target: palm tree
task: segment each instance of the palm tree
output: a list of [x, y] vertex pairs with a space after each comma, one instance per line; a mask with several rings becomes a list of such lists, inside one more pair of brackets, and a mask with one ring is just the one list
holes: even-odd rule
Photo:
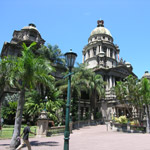
[[54, 64], [57, 65], [55, 64], [59, 65], [57, 64], [62, 65], [66, 64], [65, 63], [64, 54], [61, 53], [61, 51], [57, 45], [51, 46], [53, 45], [48, 44], [47, 47], [43, 45], [35, 52], [38, 54], [39, 54], [48, 60], [50, 60], [54, 66]]
[[[78, 113], [78, 120], [79, 122], [81, 118], [79, 117], [81, 117], [80, 110], [81, 94], [84, 90], [87, 94], [88, 92], [87, 86], [89, 82], [89, 76], [92, 72], [92, 70], [90, 69], [85, 68], [87, 67], [86, 64], [77, 64], [79, 65], [75, 68], [74, 69], [74, 74], [72, 78], [72, 84], [71, 82], [72, 88], [73, 98], [73, 102], [74, 104], [73, 105], [75, 109], [73, 110], [72, 114], [75, 115], [75, 113], [79, 112]], [[77, 105], [77, 101], [78, 99], [78, 103]], [[78, 104], [78, 108], [76, 107]]]
[[118, 81], [117, 84], [114, 89], [115, 91], [116, 96], [117, 98], [120, 102], [120, 103], [124, 104], [124, 105], [128, 111], [129, 114], [132, 119], [132, 115], [133, 116], [131, 109], [130, 111], [129, 107], [135, 108], [139, 116], [139, 121], [140, 123], [143, 117], [143, 102], [141, 96], [142, 96], [142, 92], [140, 92], [141, 90], [142, 84], [141, 86], [141, 81], [138, 80], [138, 79], [131, 75], [127, 76], [129, 77], [126, 77], [124, 81]]
[[7, 76], [9, 73], [10, 67], [11, 69], [12, 64], [7, 61], [5, 57], [4, 59], [1, 59], [0, 62], [0, 127], [1, 125], [1, 113], [2, 103], [4, 99], [6, 90], [7, 90], [8, 93], [9, 88], [8, 84], [9, 80], [9, 77]]
[[91, 116], [94, 116], [94, 120], [96, 117], [96, 109], [97, 99], [100, 99], [105, 96], [105, 90], [104, 85], [105, 87], [105, 82], [103, 80], [102, 76], [98, 74], [94, 74], [96, 73], [94, 71], [89, 78], [88, 89], [89, 87], [89, 94], [91, 106]]
[[[73, 102], [77, 101], [78, 99], [78, 120], [80, 120], [80, 106], [81, 92], [85, 91], [88, 95], [89, 92], [90, 104], [91, 110], [94, 110], [94, 113], [96, 113], [96, 110], [97, 96], [101, 99], [104, 95], [105, 94], [104, 83], [101, 75], [96, 75], [93, 71], [92, 69], [88, 69], [86, 64], [78, 64], [78, 66], [73, 70], [74, 74], [73, 73], [72, 78], [71, 85]], [[67, 90], [67, 82], [62, 81], [64, 82], [63, 83], [60, 87], [60, 91], [61, 90], [64, 92], [68, 91]], [[60, 84], [60, 81], [59, 82]], [[76, 111], [77, 113], [77, 110]], [[73, 113], [74, 115], [74, 112]]]
[[10, 85], [15, 88], [19, 89], [19, 96], [16, 114], [14, 129], [14, 131], [11, 142], [10, 147], [10, 149], [15, 149], [15, 147], [17, 143], [17, 136], [21, 135], [20, 134], [21, 123], [22, 119], [23, 109], [25, 101], [25, 97], [26, 89], [30, 89], [35, 88], [37, 84], [41, 83], [52, 88], [53, 88], [53, 83], [52, 83], [54, 79], [50, 74], [52, 72], [52, 68], [50, 64], [50, 63], [39, 57], [35, 57], [33, 53], [32, 52], [32, 47], [36, 45], [36, 43], [32, 43], [28, 48], [23, 42], [23, 47], [22, 56], [18, 58], [13, 57], [10, 59], [9, 57], [4, 59], [3, 61], [5, 62], [7, 66], [12, 66], [9, 68], [7, 68], [9, 72], [8, 73], [6, 76], [9, 80], [9, 85]]
[[141, 91], [140, 89], [142, 96], [143, 104], [145, 105], [145, 109], [147, 120], [147, 133], [150, 133], [150, 110], [149, 112], [150, 108], [150, 82], [147, 78], [143, 78], [141, 81]]
[[[128, 81], [125, 82], [121, 81], [117, 81], [117, 83], [115, 87], [113, 89], [115, 92], [116, 97], [120, 102], [120, 103], [124, 105], [128, 111], [128, 112], [130, 116], [131, 117], [132, 117], [132, 113], [129, 108], [129, 107], [131, 104], [131, 102], [129, 98], [130, 94], [130, 90], [128, 88], [129, 86], [127, 85], [131, 83], [128, 83]], [[128, 98], [128, 104], [127, 101], [127, 96]], [[132, 102], [134, 100], [132, 97]]]

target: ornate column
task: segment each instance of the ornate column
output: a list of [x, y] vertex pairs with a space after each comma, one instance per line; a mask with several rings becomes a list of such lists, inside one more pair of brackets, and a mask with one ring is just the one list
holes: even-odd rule
[[82, 53], [82, 62], [84, 63], [86, 59], [86, 54]]
[[90, 49], [90, 57], [89, 58], [93, 57], [93, 49], [94, 48]]
[[107, 48], [106, 52], [106, 56], [109, 57], [109, 48]]
[[115, 87], [115, 77], [113, 75], [113, 87]]
[[46, 137], [48, 128], [48, 122], [49, 120], [47, 116], [47, 112], [46, 111], [42, 111], [37, 121], [37, 137]]
[[110, 84], [109, 89], [112, 88], [112, 76], [110, 76], [109, 81], [109, 86]]
[[109, 88], [109, 76], [106, 76], [106, 82], [107, 82], [106, 86], [106, 90], [110, 89]]
[[113, 49], [113, 57], [115, 60], [115, 53]]
[[100, 49], [99, 49], [101, 53], [102, 51], [102, 45], [99, 45]]
[[96, 56], [100, 51], [100, 46], [98, 44], [96, 51]]
[[89, 57], [88, 56], [88, 50], [86, 50], [86, 61]]

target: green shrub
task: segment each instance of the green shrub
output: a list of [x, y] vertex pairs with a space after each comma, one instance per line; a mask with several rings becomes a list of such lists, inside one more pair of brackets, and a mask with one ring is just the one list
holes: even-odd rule
[[122, 116], [118, 117], [120, 118], [116, 117], [112, 119], [117, 123], [124, 124], [128, 123], [128, 118], [127, 120], [126, 116]]

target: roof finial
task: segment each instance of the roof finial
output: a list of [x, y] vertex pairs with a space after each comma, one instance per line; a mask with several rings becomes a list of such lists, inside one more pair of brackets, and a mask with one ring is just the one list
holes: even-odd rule
[[98, 20], [97, 23], [97, 27], [104, 27], [104, 21], [102, 20]]

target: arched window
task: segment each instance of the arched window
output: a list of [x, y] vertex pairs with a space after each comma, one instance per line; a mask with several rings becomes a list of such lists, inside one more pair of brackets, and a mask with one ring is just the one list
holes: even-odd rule
[[110, 49], [110, 56], [112, 59], [113, 55], [113, 49]]
[[96, 56], [96, 47], [93, 47], [93, 55]]
[[107, 47], [105, 46], [103, 46], [103, 51], [105, 54], [106, 57], [107, 55]]

